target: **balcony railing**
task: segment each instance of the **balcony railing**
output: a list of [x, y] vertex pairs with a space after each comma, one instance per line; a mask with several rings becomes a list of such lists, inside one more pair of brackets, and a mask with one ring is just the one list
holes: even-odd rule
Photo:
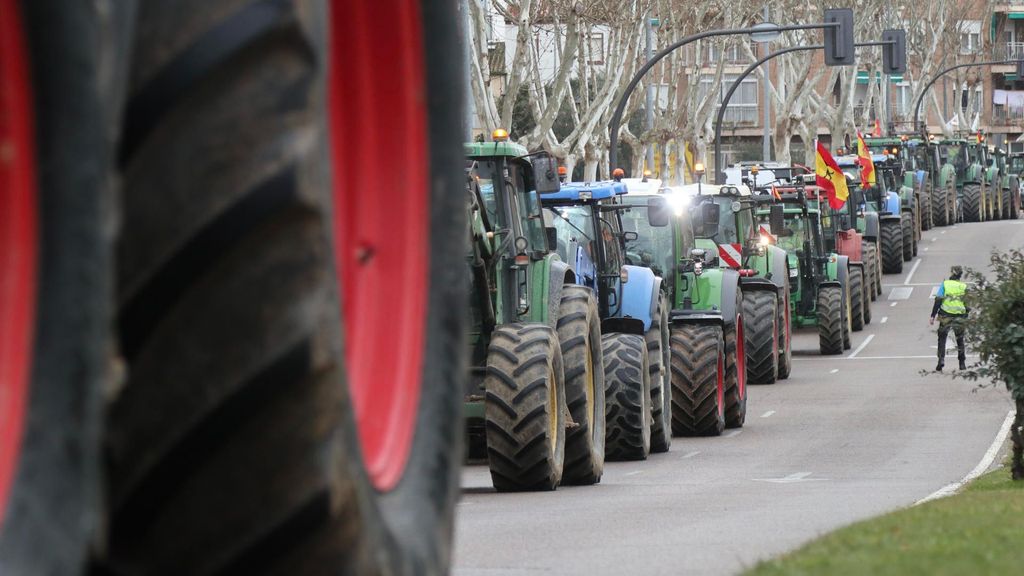
[[1007, 126], [1011, 125], [1016, 126], [1024, 125], [1024, 107], [1011, 107], [1000, 105], [994, 105], [992, 112], [992, 124], [995, 125]]
[[997, 59], [1014, 60], [1024, 59], [1024, 42], [1007, 42], [999, 46], [999, 50], [997, 50]]
[[727, 109], [723, 117], [723, 124], [726, 126], [754, 126], [759, 125], [759, 111], [757, 105], [730, 104]]

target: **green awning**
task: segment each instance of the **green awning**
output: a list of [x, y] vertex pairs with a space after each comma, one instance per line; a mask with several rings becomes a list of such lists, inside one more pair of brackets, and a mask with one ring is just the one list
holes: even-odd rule
[[1008, 74], [1004, 74], [1004, 80], [1011, 81], [1016, 81], [1018, 76], [1014, 73], [1006, 73]]
[[1018, 19], [1024, 20], [1024, 12], [1011, 12], [1007, 14], [1007, 18], [1014, 20], [1020, 20]]

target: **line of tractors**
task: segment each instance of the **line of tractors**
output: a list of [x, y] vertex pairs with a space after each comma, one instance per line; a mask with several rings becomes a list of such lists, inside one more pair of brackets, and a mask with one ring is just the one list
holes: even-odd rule
[[619, 169], [613, 182], [565, 183], [556, 162], [545, 153], [530, 153], [499, 129], [490, 140], [465, 144], [471, 295], [470, 373], [464, 402], [469, 460], [487, 461], [495, 488], [502, 491], [551, 490], [562, 484], [599, 483], [606, 460], [644, 460], [652, 453], [669, 451], [674, 436], [713, 436], [745, 424], [748, 384], [770, 384], [789, 377], [792, 369], [792, 330], [798, 327], [817, 327], [821, 354], [840, 354], [851, 347], [851, 335], [872, 321], [871, 304], [882, 292], [882, 274], [898, 273], [916, 254], [921, 231], [955, 222], [1017, 217], [1021, 206], [1017, 168], [1024, 168], [1024, 154], [1009, 155], [985, 147], [983, 138], [939, 140], [906, 137], [866, 139], [876, 169], [876, 185], [861, 188], [857, 156], [839, 154], [835, 160], [846, 175], [851, 197], [838, 210], [832, 208], [807, 167], [743, 164], [731, 169], [739, 184], [667, 186], [653, 178], [625, 178]]

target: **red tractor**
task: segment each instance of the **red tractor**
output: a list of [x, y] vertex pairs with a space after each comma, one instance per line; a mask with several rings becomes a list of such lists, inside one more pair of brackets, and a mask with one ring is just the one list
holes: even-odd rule
[[53, 574], [190, 574], [446, 573], [461, 460], [465, 295], [465, 198], [460, 126], [463, 89], [456, 3], [409, 0], [164, 0], [158, 1], [0, 0], [0, 473], [0, 573], [13, 576]]

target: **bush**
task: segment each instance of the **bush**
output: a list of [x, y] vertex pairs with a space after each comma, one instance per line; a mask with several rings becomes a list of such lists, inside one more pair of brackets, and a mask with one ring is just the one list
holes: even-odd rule
[[979, 356], [979, 361], [954, 375], [970, 380], [1003, 383], [1010, 392], [1016, 407], [1016, 416], [1011, 432], [1013, 447], [1011, 471], [1014, 480], [1024, 479], [1024, 252], [1015, 248], [1005, 252], [993, 251], [990, 258], [991, 275], [968, 269], [965, 280], [972, 283], [965, 296], [965, 303], [969, 310], [969, 327], [966, 337], [968, 344]]

